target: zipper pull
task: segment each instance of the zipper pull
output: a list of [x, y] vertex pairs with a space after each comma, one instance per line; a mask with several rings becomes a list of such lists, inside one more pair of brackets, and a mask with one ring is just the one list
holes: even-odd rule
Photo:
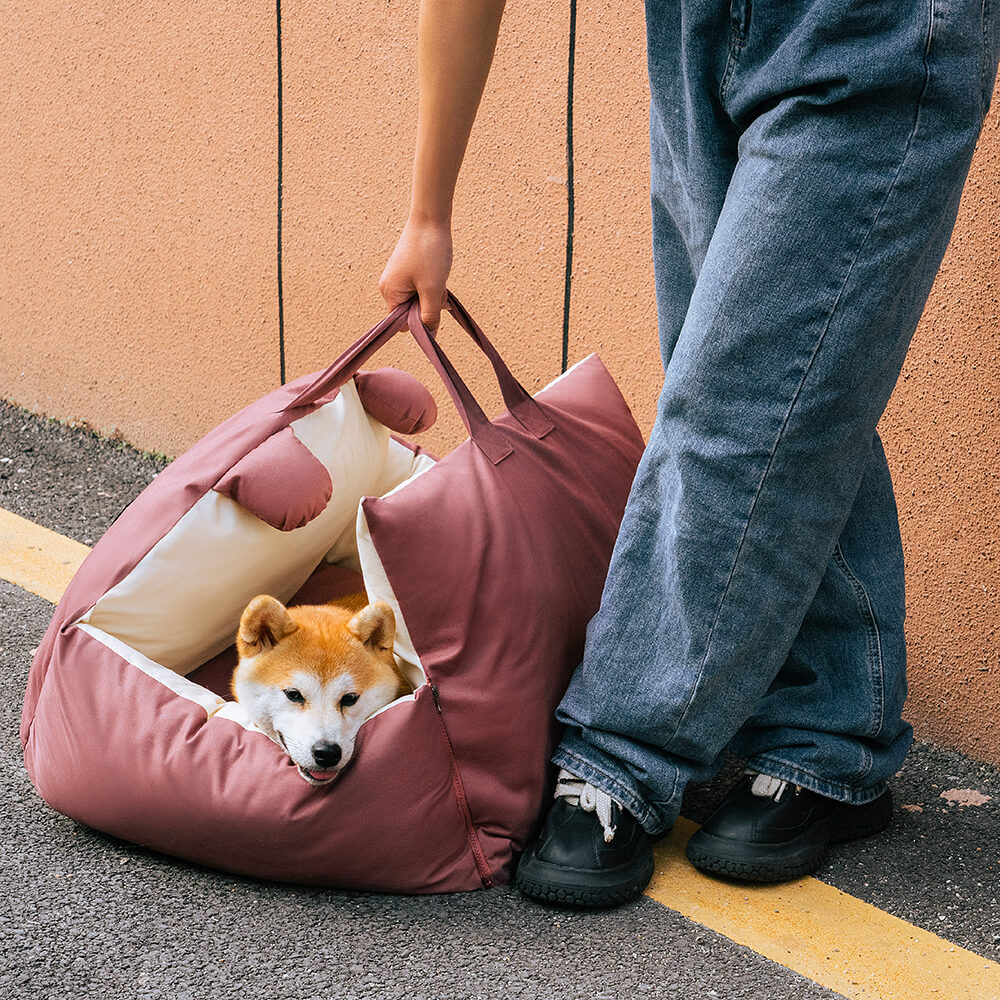
[[436, 709], [439, 715], [443, 715], [440, 702], [437, 686], [432, 682], [429, 684]]

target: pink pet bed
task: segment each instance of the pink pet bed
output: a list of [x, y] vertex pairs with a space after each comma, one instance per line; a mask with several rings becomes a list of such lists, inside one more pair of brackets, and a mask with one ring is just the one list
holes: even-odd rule
[[[614, 540], [644, 441], [612, 377], [592, 354], [533, 397], [524, 391], [456, 299], [447, 306], [494, 364], [509, 410], [488, 422], [409, 302], [393, 311], [324, 372], [304, 377], [263, 397], [215, 429], [157, 476], [102, 537], [67, 588], [31, 667], [21, 729], [26, 768], [41, 797], [55, 809], [98, 830], [195, 862], [256, 877], [333, 886], [413, 892], [464, 890], [505, 882], [551, 790], [548, 759], [558, 734], [551, 714], [581, 654], [586, 625], [597, 608]], [[303, 782], [284, 751], [253, 725], [227, 688], [236, 657], [232, 645], [241, 610], [254, 595], [267, 592], [287, 603], [316, 603], [361, 589], [394, 607], [398, 630], [394, 654], [415, 689], [363, 723], [351, 764], [327, 787]], [[407, 325], [444, 380], [471, 437], [440, 461], [400, 437], [431, 425], [436, 413], [432, 397], [416, 379], [395, 369], [358, 370], [378, 347]]]

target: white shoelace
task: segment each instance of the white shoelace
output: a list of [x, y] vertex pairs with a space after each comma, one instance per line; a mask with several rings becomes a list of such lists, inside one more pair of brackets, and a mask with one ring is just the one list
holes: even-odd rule
[[610, 843], [614, 837], [617, 828], [611, 822], [612, 803], [622, 808], [621, 804], [607, 793], [564, 769], [559, 770], [554, 798], [564, 797], [572, 805], [577, 805], [586, 812], [595, 812], [602, 827], [605, 842]]
[[751, 785], [752, 794], [759, 797], [773, 798], [776, 803], [780, 801], [782, 796], [791, 783], [785, 780], [779, 779], [749, 770], [745, 773], [756, 775]]

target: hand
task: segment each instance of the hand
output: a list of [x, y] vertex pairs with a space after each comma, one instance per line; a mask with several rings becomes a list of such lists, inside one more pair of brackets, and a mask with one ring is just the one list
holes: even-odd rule
[[421, 319], [428, 330], [436, 330], [440, 322], [440, 314], [446, 298], [446, 285], [452, 262], [452, 240], [450, 226], [446, 223], [420, 222], [410, 217], [377, 285], [389, 310], [411, 298], [415, 291], [419, 297]]

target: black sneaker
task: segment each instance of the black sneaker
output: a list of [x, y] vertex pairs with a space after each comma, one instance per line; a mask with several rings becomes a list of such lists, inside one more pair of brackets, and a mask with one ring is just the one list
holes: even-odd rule
[[559, 775], [554, 802], [538, 839], [527, 847], [520, 860], [514, 884], [525, 895], [544, 902], [582, 908], [606, 908], [622, 904], [638, 896], [649, 882], [654, 865], [651, 841], [634, 817], [605, 792], [562, 769]]
[[786, 781], [750, 772], [727, 795], [707, 821], [688, 841], [686, 856], [696, 868], [707, 873], [753, 882], [779, 882], [809, 874], [818, 868], [830, 844], [865, 837], [881, 831], [890, 823], [892, 812], [892, 798], [888, 789], [874, 801], [861, 805], [849, 805], [823, 796]]

